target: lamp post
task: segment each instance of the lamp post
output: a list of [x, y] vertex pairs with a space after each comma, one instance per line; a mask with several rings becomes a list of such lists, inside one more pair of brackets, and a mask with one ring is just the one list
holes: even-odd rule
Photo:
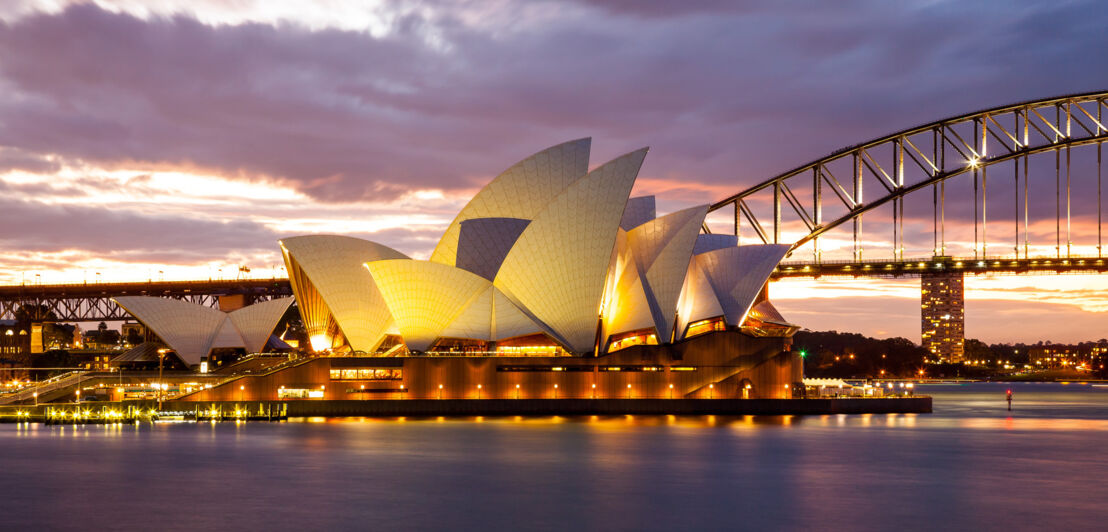
[[710, 394], [710, 399], [714, 399], [714, 384], [709, 384]]
[[591, 385], [592, 389], [592, 398], [595, 399], [596, 399], [596, 384], [594, 383]]
[[517, 394], [517, 399], [520, 399], [520, 386], [521, 385], [517, 384], [515, 386]]
[[438, 399], [442, 399], [443, 390], [443, 386], [444, 385], [440, 384], [438, 386]]
[[558, 384], [556, 384], [553, 386], [554, 390], [554, 398], [557, 399], [558, 397]]
[[33, 393], [34, 403], [37, 408], [38, 405], [38, 392], [36, 391], [34, 392]]
[[482, 385], [480, 384], [477, 385], [478, 395], [478, 399], [481, 399], [482, 397]]
[[669, 398], [672, 399], [673, 397], [673, 384], [669, 384], [668, 386], [669, 392]]
[[243, 401], [244, 387], [244, 385], [240, 385], [239, 389], [240, 391], [240, 402]]
[[[169, 349], [158, 349], [157, 351], [159, 362], [159, 388], [163, 385], [163, 380], [164, 358]], [[158, 394], [158, 404], [159, 412], [162, 408], [162, 404], [164, 397], [164, 392]]]
[[628, 399], [631, 399], [632, 397], [632, 386], [631, 384], [627, 384], [628, 395]]

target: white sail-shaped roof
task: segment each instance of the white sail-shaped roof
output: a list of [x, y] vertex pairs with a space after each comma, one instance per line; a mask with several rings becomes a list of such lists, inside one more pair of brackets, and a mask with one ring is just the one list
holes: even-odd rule
[[671, 337], [678, 301], [697, 237], [707, 213], [708, 204], [678, 211], [646, 223], [628, 233], [628, 242], [640, 266], [651, 311], [659, 338], [668, 341]]
[[627, 232], [638, 226], [656, 218], [656, 205], [655, 196], [647, 196], [633, 197], [628, 200], [619, 227]]
[[497, 341], [509, 338], [543, 332], [541, 328], [512, 302], [506, 295], [494, 286], [493, 291], [493, 301], [492, 334], [491, 340]]
[[572, 352], [591, 352], [594, 347], [601, 301], [617, 233], [625, 205], [646, 153], [645, 148], [618, 158], [597, 168], [572, 184], [548, 203], [523, 232], [505, 259], [493, 283], [522, 309], [527, 309], [551, 335]]
[[720, 234], [710, 233], [712, 234], [702, 234], [698, 235], [693, 253], [697, 255], [718, 249], [738, 246], [738, 237], [734, 235]]
[[442, 337], [455, 338], [464, 338], [480, 340], [491, 340], [492, 331], [493, 293], [494, 287], [489, 283], [478, 295], [473, 298], [465, 309], [449, 324], [438, 335]]
[[245, 348], [245, 343], [233, 324], [226, 316], [221, 324], [208, 347], [208, 351], [219, 348]]
[[608, 339], [612, 335], [650, 327], [654, 328], [660, 341], [666, 342], [670, 340], [678, 302], [689, 266], [693, 247], [707, 211], [707, 204], [680, 211], [642, 223], [617, 239], [617, 247], [621, 248], [612, 265], [611, 274], [617, 277], [605, 312], [604, 337]]
[[257, 303], [235, 310], [229, 314], [230, 321], [241, 337], [241, 341], [248, 352], [253, 353], [261, 352], [264, 348], [275, 328], [295, 298], [287, 297]]
[[197, 365], [214, 348], [244, 348], [250, 352], [261, 352], [274, 329], [294, 298], [283, 298], [255, 304], [227, 313], [214, 308], [176, 299], [142, 296], [124, 296], [112, 299], [155, 333], [173, 349], [186, 364]]
[[489, 282], [487, 288], [479, 295], [440, 333], [441, 337], [473, 339], [487, 341], [496, 341], [513, 337], [543, 332], [543, 330], [514, 305], [503, 293]]
[[741, 325], [747, 313], [776, 266], [790, 250], [791, 246], [786, 244], [771, 244], [731, 247], [720, 249], [697, 255], [696, 259], [709, 282], [721, 306], [728, 325], [733, 326]]
[[430, 257], [430, 261], [455, 266], [462, 222], [479, 218], [510, 218], [530, 220], [546, 206], [552, 198], [560, 193], [572, 183], [587, 173], [591, 139], [584, 138], [557, 145], [539, 152], [517, 163], [495, 178], [471, 199], [449, 226]]
[[447, 328], [485, 293], [489, 287], [489, 281], [471, 272], [435, 262], [411, 260], [385, 260], [368, 263], [364, 266], [377, 284], [405, 344], [412, 351], [427, 351]]
[[142, 296], [123, 296], [112, 299], [120, 306], [154, 332], [188, 365], [199, 365], [202, 357], [207, 356], [214, 339], [227, 318], [226, 314], [217, 309], [176, 299]]
[[386, 246], [356, 238], [333, 235], [312, 235], [282, 239], [281, 244], [295, 297], [310, 335], [328, 334], [332, 320], [353, 350], [371, 352], [380, 344], [390, 325], [390, 316], [378, 289], [365, 267], [364, 263], [380, 260], [406, 259], [407, 256]]
[[679, 301], [676, 323], [676, 339], [684, 338], [689, 324], [701, 320], [722, 316], [724, 311], [703, 268], [703, 262], [698, 254], [690, 261]]

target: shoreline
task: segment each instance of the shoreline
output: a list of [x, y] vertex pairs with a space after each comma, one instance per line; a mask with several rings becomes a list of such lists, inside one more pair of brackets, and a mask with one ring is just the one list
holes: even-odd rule
[[[552, 416], [623, 415], [817, 415], [854, 414], [932, 413], [932, 399], [928, 396], [875, 398], [749, 399], [462, 399], [370, 400], [268, 401], [166, 401], [159, 412], [164, 419], [168, 413], [199, 419], [233, 419], [268, 420], [298, 417], [410, 417], [465, 416]], [[81, 404], [52, 404], [9, 406], [0, 407], [0, 422], [46, 422], [50, 411], [56, 417], [49, 421], [64, 423], [113, 423], [158, 417], [157, 403], [152, 401], [128, 401]]]

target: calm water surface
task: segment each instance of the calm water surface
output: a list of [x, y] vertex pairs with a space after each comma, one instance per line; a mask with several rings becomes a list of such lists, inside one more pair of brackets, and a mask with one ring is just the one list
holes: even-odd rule
[[[119, 427], [61, 427], [0, 425], [0, 530], [111, 529], [380, 530], [388, 529], [705, 530], [742, 529], [892, 530], [1073, 528], [1102, 529], [1108, 516], [1108, 388], [1077, 384], [976, 384], [920, 387], [935, 398], [935, 414], [794, 417], [489, 418], [408, 420], [309, 420], [285, 423], [160, 424]], [[1003, 393], [1010, 387], [1015, 393], [1015, 411], [1007, 413]]]

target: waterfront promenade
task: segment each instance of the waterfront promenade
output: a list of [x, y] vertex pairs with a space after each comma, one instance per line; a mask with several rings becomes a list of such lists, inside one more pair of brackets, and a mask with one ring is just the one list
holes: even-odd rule
[[92, 417], [96, 422], [150, 419], [160, 413], [222, 412], [217, 416], [208, 414], [200, 418], [233, 419], [237, 418], [270, 419], [276, 416], [247, 414], [254, 412], [281, 412], [280, 420], [287, 417], [350, 417], [525, 416], [638, 415], [799, 415], [931, 413], [933, 400], [926, 396], [909, 397], [778, 399], [532, 399], [374, 400], [232, 401], [166, 401], [159, 410], [155, 401], [100, 402], [85, 404], [56, 404], [0, 406], [0, 422], [32, 422], [48, 420], [48, 410], [71, 413], [68, 419], [77, 422]]

